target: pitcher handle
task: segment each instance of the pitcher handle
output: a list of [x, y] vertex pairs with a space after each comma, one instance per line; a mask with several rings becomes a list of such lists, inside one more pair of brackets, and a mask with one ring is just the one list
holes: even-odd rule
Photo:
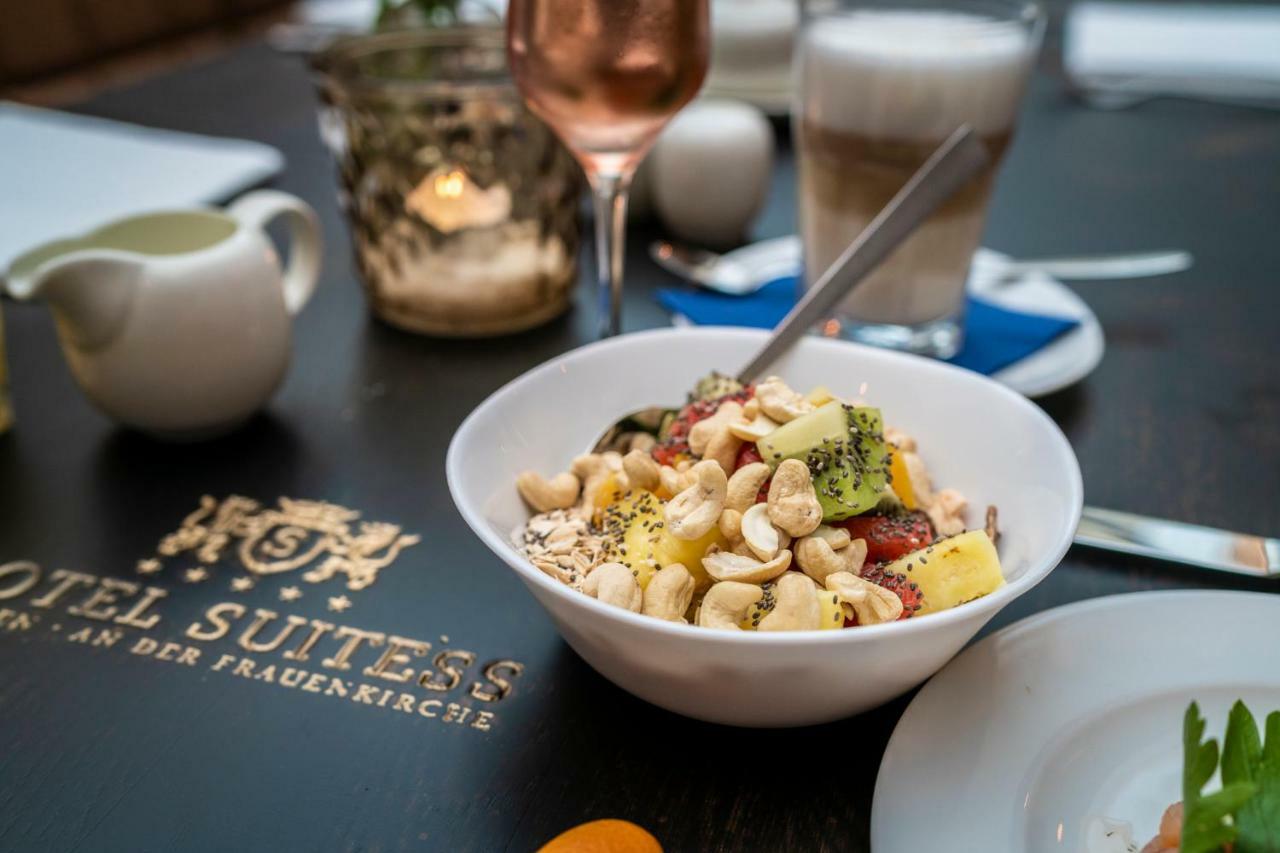
[[317, 215], [309, 205], [293, 195], [275, 190], [258, 190], [243, 195], [228, 206], [227, 213], [246, 226], [264, 230], [269, 222], [279, 216], [285, 216], [289, 224], [291, 240], [290, 260], [283, 276], [283, 293], [286, 309], [291, 316], [297, 315], [312, 297], [319, 274], [323, 253], [321, 230]]

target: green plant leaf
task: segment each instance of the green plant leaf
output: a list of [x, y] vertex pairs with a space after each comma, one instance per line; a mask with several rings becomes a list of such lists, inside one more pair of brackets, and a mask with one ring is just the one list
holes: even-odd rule
[[1202, 743], [1206, 723], [1200, 712], [1197, 703], [1192, 702], [1185, 713], [1183, 730], [1184, 762], [1182, 788], [1184, 807], [1190, 809], [1200, 798], [1202, 789], [1212, 777], [1218, 762], [1218, 746], [1216, 741], [1212, 739]]
[[1253, 715], [1241, 700], [1237, 700], [1230, 711], [1224, 739], [1221, 760], [1222, 781], [1227, 784], [1238, 782], [1253, 782], [1256, 777], [1258, 765], [1261, 759], [1262, 745]]
[[1213, 776], [1218, 764], [1219, 753], [1217, 740], [1211, 739], [1202, 742], [1206, 723], [1194, 701], [1188, 708], [1184, 717], [1183, 822], [1180, 853], [1219, 853], [1223, 845], [1234, 841], [1237, 836], [1236, 827], [1226, 819], [1252, 797], [1256, 789], [1252, 782], [1242, 781], [1224, 785], [1221, 790], [1209, 795], [1202, 795], [1203, 788]]
[[1280, 712], [1272, 712], [1265, 721], [1265, 745], [1260, 741], [1254, 718], [1241, 701], [1232, 708], [1223, 745], [1222, 772], [1224, 783], [1246, 781], [1255, 789], [1255, 794], [1235, 811], [1234, 821], [1237, 832], [1236, 853], [1280, 853]]
[[1198, 798], [1193, 809], [1187, 809], [1184, 802], [1184, 817], [1180, 853], [1220, 853], [1221, 846], [1238, 838], [1237, 827], [1225, 820], [1252, 798], [1257, 789], [1250, 782], [1224, 786], [1221, 790]]

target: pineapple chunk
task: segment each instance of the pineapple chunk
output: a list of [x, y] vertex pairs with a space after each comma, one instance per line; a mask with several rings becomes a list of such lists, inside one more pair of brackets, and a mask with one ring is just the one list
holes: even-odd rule
[[827, 387], [819, 385], [812, 389], [805, 397], [813, 406], [819, 407], [836, 399]]
[[844, 613], [836, 593], [823, 589], [815, 589], [819, 600], [820, 612], [820, 621], [819, 628], [823, 630], [844, 628]]
[[739, 623], [739, 627], [744, 630], [757, 630], [760, 621], [772, 610], [775, 603], [773, 596], [774, 583], [770, 582], [762, 585], [763, 597], [749, 607], [744, 617]]
[[885, 571], [904, 575], [908, 580], [917, 584], [923, 596], [922, 609], [916, 612], [916, 616], [948, 609], [993, 592], [1005, 583], [996, 549], [984, 530], [974, 530], [941, 540], [928, 547], [901, 557], [888, 565]]
[[596, 509], [597, 521], [601, 516], [602, 512], [611, 506], [620, 502], [627, 494], [623, 490], [616, 474], [608, 474], [590, 497], [592, 504]]
[[910, 511], [917, 509], [918, 504], [906, 465], [904, 454], [895, 447], [890, 446], [891, 459], [890, 466], [891, 483], [890, 487], [897, 496], [904, 508]]
[[676, 563], [683, 564], [693, 577], [697, 590], [704, 590], [712, 584], [702, 565], [701, 558], [712, 544], [727, 547], [727, 542], [716, 527], [701, 539], [688, 541], [678, 539], [668, 533], [663, 525], [663, 502], [651, 492], [644, 490], [632, 490], [604, 511], [602, 526], [609, 544], [607, 559], [625, 563], [632, 568], [642, 588], [646, 588], [655, 570]]

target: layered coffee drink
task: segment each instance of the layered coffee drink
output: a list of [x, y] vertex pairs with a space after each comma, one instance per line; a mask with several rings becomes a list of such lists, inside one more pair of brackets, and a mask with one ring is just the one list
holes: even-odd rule
[[1019, 19], [1001, 19], [971, 11], [903, 8], [856, 8], [808, 20], [800, 41], [798, 98], [794, 123], [799, 167], [799, 211], [808, 284], [829, 267], [945, 139], [966, 122], [985, 143], [992, 165], [936, 212], [844, 301], [841, 314], [853, 338], [947, 357], [958, 347], [965, 281], [972, 256], [979, 243], [996, 167], [1010, 140], [1039, 30]]

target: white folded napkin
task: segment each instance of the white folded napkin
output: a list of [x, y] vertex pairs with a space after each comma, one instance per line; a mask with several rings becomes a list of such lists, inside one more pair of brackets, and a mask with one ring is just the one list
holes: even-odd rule
[[1119, 106], [1157, 96], [1176, 96], [1280, 105], [1280, 7], [1259, 5], [1211, 5], [1087, 2], [1074, 4], [1066, 21], [1064, 61], [1069, 76], [1084, 92], [1101, 96], [1101, 106]]
[[50, 240], [79, 234], [119, 217], [149, 210], [205, 205], [223, 201], [279, 172], [285, 160], [278, 150], [258, 142], [193, 135], [0, 102], [0, 259], [1, 273], [19, 253]]

